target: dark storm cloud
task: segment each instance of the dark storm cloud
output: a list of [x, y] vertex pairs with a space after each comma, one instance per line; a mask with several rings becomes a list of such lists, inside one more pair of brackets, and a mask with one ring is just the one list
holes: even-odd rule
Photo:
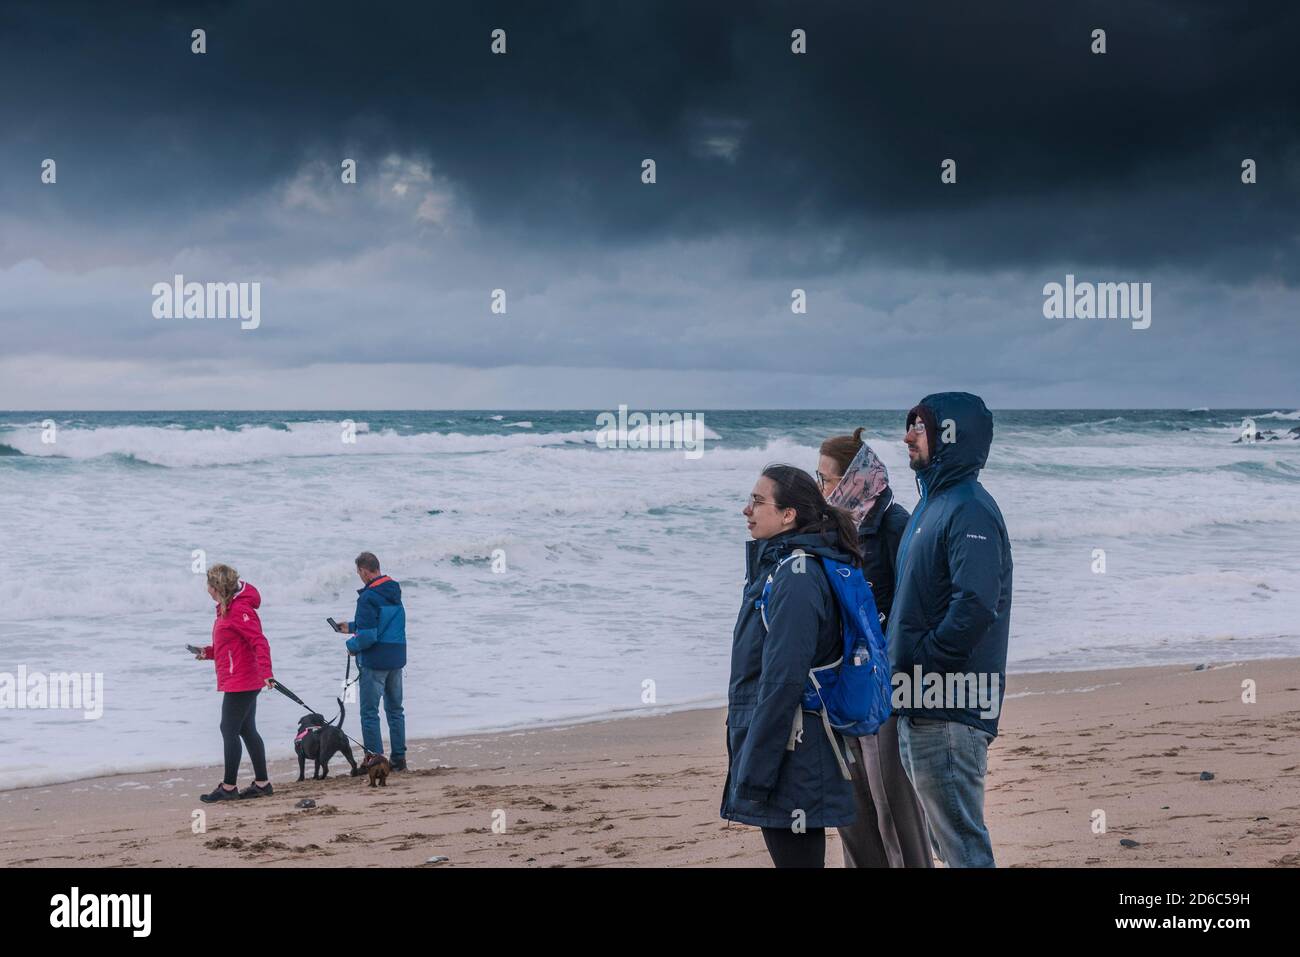
[[[625, 386], [664, 405], [908, 404], [929, 390], [970, 387], [997, 402], [1083, 406], [1284, 403], [1294, 397], [1300, 246], [1300, 71], [1291, 64], [1300, 6], [1191, 0], [1109, 0], [1103, 3], [640, 3], [535, 2], [381, 5], [255, 3], [3, 4], [0, 22], [0, 405], [55, 405], [92, 395], [98, 404], [336, 406], [342, 384], [380, 404], [617, 406]], [[1155, 322], [1144, 332], [1121, 322], [1046, 320], [1042, 288], [1069, 273], [1091, 281], [1151, 282]], [[260, 281], [264, 316], [255, 333], [221, 321], [154, 318], [151, 288], [182, 273], [191, 281]], [[58, 158], [58, 186], [39, 183], [43, 158]], [[489, 53], [490, 31], [508, 30], [509, 55]], [[339, 183], [342, 158], [359, 160], [358, 184]], [[1240, 184], [1242, 158], [1259, 162], [1259, 184]], [[509, 315], [490, 313], [489, 295], [507, 288]], [[939, 163], [958, 161], [958, 184], [940, 184]], [[791, 54], [790, 31], [807, 30], [808, 54]], [[1094, 27], [1107, 30], [1107, 54], [1088, 52]], [[193, 28], [207, 30], [208, 54], [189, 52]], [[658, 183], [639, 182], [644, 157], [658, 161]], [[790, 311], [794, 288], [808, 291], [807, 314]]]
[[[1206, 270], [1230, 282], [1263, 276], [1297, 280], [1297, 214], [1300, 210], [1300, 72], [1294, 63], [1300, 6], [1288, 3], [1111, 0], [1097, 3], [626, 3], [593, 1], [398, 5], [219, 3], [6, 5], [0, 13], [0, 110], [8, 142], [0, 148], [0, 199], [13, 215], [75, 230], [87, 224], [134, 229], [181, 242], [189, 219], [257, 194], [320, 157], [421, 153], [462, 193], [478, 224], [501, 235], [628, 245], [747, 231], [805, 239], [819, 255], [792, 253], [789, 244], [752, 254], [755, 273], [795, 268], [832, 274], [871, 261], [980, 269], [1054, 262]], [[47, 154], [60, 158], [60, 188], [42, 192], [31, 169]], [[1260, 164], [1259, 185], [1242, 187], [1239, 162], [1248, 155]], [[638, 180], [642, 157], [657, 160], [659, 183], [651, 190]], [[508, 30], [509, 55], [488, 54], [489, 32]], [[208, 30], [207, 56], [189, 53], [189, 30]], [[958, 185], [939, 184], [939, 162], [957, 159]], [[791, 55], [790, 30], [807, 29], [809, 54]], [[1090, 31], [1106, 28], [1109, 53], [1090, 54]], [[18, 237], [0, 244], [6, 263], [23, 257]], [[339, 248], [367, 237], [342, 234]]]

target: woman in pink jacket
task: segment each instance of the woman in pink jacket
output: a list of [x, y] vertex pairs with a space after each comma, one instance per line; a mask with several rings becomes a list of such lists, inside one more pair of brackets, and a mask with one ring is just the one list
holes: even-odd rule
[[[261, 797], [273, 794], [266, 767], [265, 748], [255, 724], [257, 696], [262, 689], [274, 687], [269, 644], [263, 633], [257, 612], [261, 597], [253, 586], [241, 581], [233, 567], [217, 564], [207, 571], [208, 593], [217, 603], [212, 644], [202, 648], [196, 657], [201, 660], [214, 660], [218, 691], [223, 692], [221, 731], [224, 742], [225, 771], [223, 783], [210, 793], [200, 796], [203, 802]], [[241, 739], [247, 747], [254, 771], [255, 781], [241, 792], [236, 787], [238, 769], [242, 758]]]

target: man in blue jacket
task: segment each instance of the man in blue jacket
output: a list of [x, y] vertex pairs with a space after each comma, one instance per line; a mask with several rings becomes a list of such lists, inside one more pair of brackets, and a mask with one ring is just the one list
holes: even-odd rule
[[389, 730], [391, 750], [390, 759], [394, 771], [406, 771], [404, 715], [402, 700], [402, 670], [406, 663], [405, 618], [399, 582], [381, 574], [379, 561], [373, 553], [363, 552], [355, 560], [356, 569], [364, 587], [359, 589], [354, 621], [340, 624], [340, 631], [354, 636], [346, 641], [347, 650], [357, 656], [361, 722], [364, 748], [374, 754], [384, 754], [378, 711], [382, 699]]
[[994, 859], [983, 811], [988, 746], [996, 735], [1004, 690], [1012, 585], [1012, 560], [1006, 528], [998, 506], [977, 479], [990, 451], [994, 418], [979, 397], [968, 393], [939, 393], [928, 396], [908, 413], [905, 441], [922, 496], [902, 537], [897, 558], [896, 587], [887, 634], [894, 675], [894, 703], [900, 715], [898, 726], [900, 756], [925, 809], [937, 854], [951, 867], [994, 867]]

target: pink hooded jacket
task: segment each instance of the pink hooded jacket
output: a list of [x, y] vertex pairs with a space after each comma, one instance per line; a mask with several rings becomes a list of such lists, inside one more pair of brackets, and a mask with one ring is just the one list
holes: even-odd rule
[[217, 690], [221, 692], [251, 691], [264, 687], [266, 679], [273, 676], [269, 644], [262, 630], [257, 611], [260, 605], [260, 593], [251, 585], [241, 581], [239, 590], [232, 599], [225, 615], [221, 615], [219, 605], [213, 628], [213, 644], [204, 647], [202, 658], [214, 660], [217, 678]]

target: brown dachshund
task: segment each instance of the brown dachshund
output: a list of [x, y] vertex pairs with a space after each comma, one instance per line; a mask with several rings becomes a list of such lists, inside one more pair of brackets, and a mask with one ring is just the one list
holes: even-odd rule
[[367, 752], [360, 768], [368, 775], [370, 787], [386, 787], [386, 780], [392, 769], [390, 761], [384, 756]]

